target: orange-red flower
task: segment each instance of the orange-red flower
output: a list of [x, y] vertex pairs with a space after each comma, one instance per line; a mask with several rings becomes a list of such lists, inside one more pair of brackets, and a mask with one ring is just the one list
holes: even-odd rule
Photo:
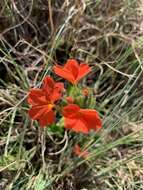
[[89, 94], [89, 89], [88, 88], [84, 88], [82, 92], [85, 97], [87, 97]]
[[71, 129], [76, 132], [88, 133], [91, 129], [93, 130], [97, 130], [101, 128], [102, 127], [102, 123], [100, 118], [96, 110], [86, 109], [81, 109], [78, 105], [74, 104], [69, 104], [63, 108], [63, 112], [65, 128], [70, 129]]
[[64, 66], [65, 67], [63, 67], [59, 65], [54, 66], [54, 72], [61, 77], [69, 81], [73, 84], [77, 84], [81, 78], [82, 78], [91, 71], [91, 69], [88, 64], [83, 63], [79, 64], [75, 59], [69, 59]]
[[80, 157], [87, 158], [89, 154], [89, 152], [85, 150], [83, 152], [81, 149], [79, 145], [78, 144], [76, 145], [75, 146], [73, 150], [74, 154]]
[[28, 96], [28, 103], [32, 105], [31, 109], [29, 111], [29, 116], [34, 120], [38, 120], [40, 124], [41, 127], [52, 124], [55, 120], [55, 114], [53, 110], [54, 104], [56, 101], [60, 99], [62, 95], [62, 91], [64, 87], [63, 83], [59, 83], [54, 82], [54, 80], [48, 76], [45, 78], [41, 89], [31, 89]]
[[67, 102], [71, 104], [75, 101], [74, 100], [71, 96], [67, 96], [69, 97], [66, 97]]

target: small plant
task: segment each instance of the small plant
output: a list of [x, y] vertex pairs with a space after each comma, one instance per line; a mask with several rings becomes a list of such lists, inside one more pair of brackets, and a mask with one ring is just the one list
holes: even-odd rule
[[81, 79], [90, 72], [92, 68], [88, 64], [82, 63], [79, 64], [75, 59], [68, 59], [64, 67], [57, 65], [53, 67], [54, 72], [59, 76], [65, 79], [70, 82], [66, 88], [64, 87], [64, 83], [60, 82], [55, 82], [50, 76], [46, 76], [43, 81], [42, 87], [40, 89], [38, 88], [31, 89], [28, 96], [28, 103], [32, 106], [29, 111], [29, 115], [33, 120], [37, 120], [41, 127], [45, 127], [47, 126], [56, 128], [58, 131], [58, 128], [64, 128], [68, 130], [72, 130], [78, 133], [80, 132], [86, 134], [91, 130], [97, 131], [102, 127], [102, 123], [97, 111], [93, 109], [89, 109], [86, 103], [90, 96], [88, 98], [88, 92], [87, 88], [83, 88], [78, 84]]

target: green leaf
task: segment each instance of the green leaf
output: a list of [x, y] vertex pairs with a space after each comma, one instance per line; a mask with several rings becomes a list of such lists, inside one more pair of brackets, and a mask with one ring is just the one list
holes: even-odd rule
[[50, 125], [52, 126], [48, 128], [48, 132], [49, 131], [55, 134], [62, 135], [63, 137], [64, 129], [61, 125], [59, 126], [55, 124], [52, 124], [54, 125]]

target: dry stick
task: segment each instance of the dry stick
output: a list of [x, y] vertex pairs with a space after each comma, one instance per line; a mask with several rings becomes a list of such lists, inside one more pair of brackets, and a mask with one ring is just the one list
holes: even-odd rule
[[129, 78], [132, 78], [136, 76], [133, 74], [127, 74], [116, 69], [110, 65], [108, 63], [110, 62], [106, 63], [108, 62], [103, 62], [100, 64], [103, 64], [107, 66], [114, 71], [120, 74]]
[[0, 172], [1, 172], [13, 165], [16, 164], [17, 161], [15, 161], [11, 163], [2, 168], [0, 168]]
[[54, 153], [47, 153], [50, 155], [57, 155], [62, 153], [66, 148], [68, 144], [68, 140], [67, 131], [65, 134], [65, 141], [66, 139], [64, 147], [60, 150]]
[[33, 28], [33, 25], [28, 21], [29, 18], [31, 14], [33, 6], [33, 0], [31, 1], [31, 5], [28, 15], [26, 17], [22, 16], [18, 9], [17, 8], [13, 0], [11, 3], [12, 3], [14, 8], [19, 15], [23, 18], [23, 21], [19, 23], [14, 26], [10, 27], [5, 30], [0, 34], [0, 39], [1, 37], [2, 36], [9, 31], [18, 27], [22, 25], [26, 22], [27, 22], [31, 25], [32, 25]]
[[46, 166], [45, 157], [46, 144], [45, 137], [46, 128], [44, 128], [44, 130], [42, 132], [42, 137], [41, 135], [42, 140], [41, 138], [42, 144], [41, 143], [42, 147], [42, 153], [41, 151], [43, 165], [43, 170], [44, 170]]
[[[115, 63], [113, 62], [108, 62], [102, 61], [101, 64], [104, 65], [105, 65], [115, 72], [119, 73], [120, 74], [129, 78], [130, 79], [134, 77], [136, 77], [136, 75], [134, 74], [128, 74], [123, 72], [119, 70], [118, 70], [110, 65], [110, 63]], [[81, 49], [79, 50], [85, 53], [94, 58], [97, 58], [89, 52]], [[101, 67], [101, 65], [97, 64], [96, 65], [96, 66]], [[102, 76], [103, 70], [102, 68], [101, 74]]]
[[69, 6], [70, 3], [69, 0], [65, 0], [62, 5], [61, 7], [61, 11], [64, 11], [65, 8]]
[[55, 33], [54, 32], [54, 27], [53, 18], [52, 11], [51, 0], [48, 0], [48, 6], [49, 12], [49, 16], [51, 28], [51, 34]]
[[132, 44], [132, 47], [136, 58], [139, 64], [142, 71], [143, 71], [143, 64], [139, 57], [138, 53], [137, 52], [134, 44]]
[[54, 140], [51, 134], [48, 132], [47, 133], [49, 137], [52, 141], [54, 144], [59, 145], [63, 143], [66, 139], [67, 133], [67, 131], [65, 131], [64, 138], [60, 141], [58, 142], [54, 141]]
[[[18, 43], [22, 43], [29, 45], [29, 46], [41, 54], [48, 59], [51, 59], [49, 60], [53, 62], [54, 63], [55, 63], [54, 60], [43, 51], [39, 49], [36, 47], [35, 47], [27, 41], [24, 39], [21, 40], [20, 39]], [[16, 44], [18, 45], [20, 44]]]
[[[77, 10], [75, 10], [75, 6], [72, 6], [69, 11], [67, 18], [64, 23], [58, 31], [56, 35], [55, 39], [52, 44], [51, 47], [51, 49], [49, 57], [52, 57], [53, 51], [54, 53], [55, 46], [60, 37], [63, 32], [65, 28], [65, 27], [71, 19], [77, 12]], [[42, 81], [47, 74], [49, 70], [46, 68], [48, 67], [46, 67], [49, 60], [48, 58], [46, 65], [45, 64], [45, 69], [46, 69], [42, 74], [42, 78], [41, 76], [42, 80], [41, 78]]]
[[11, 120], [10, 127], [8, 133], [7, 139], [6, 143], [5, 148], [4, 156], [7, 156], [8, 152], [8, 147], [10, 139], [10, 135], [11, 135], [12, 128], [14, 121], [14, 120], [16, 113], [16, 109], [14, 109]]

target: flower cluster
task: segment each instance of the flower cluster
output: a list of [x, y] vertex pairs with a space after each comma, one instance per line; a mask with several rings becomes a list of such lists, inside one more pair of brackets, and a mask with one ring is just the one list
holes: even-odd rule
[[[40, 89], [39, 88], [31, 89], [28, 95], [28, 102], [31, 106], [29, 111], [29, 115], [33, 120], [37, 120], [41, 127], [49, 126], [55, 123], [57, 124], [63, 122], [63, 126], [67, 129], [70, 129], [76, 132], [88, 133], [91, 130], [97, 130], [102, 127], [102, 123], [100, 118], [96, 110], [84, 108], [84, 101], [80, 101], [81, 99], [79, 95], [79, 91], [77, 85], [80, 80], [91, 71], [91, 66], [90, 68], [88, 64], [82, 63], [79, 64], [75, 59], [69, 59], [64, 66], [57, 65], [53, 67], [55, 74], [65, 79], [70, 82], [70, 88], [65, 90], [63, 82], [55, 82], [50, 76], [46, 76], [43, 81], [43, 83]], [[82, 96], [85, 100], [88, 96], [88, 88], [82, 90]]]

